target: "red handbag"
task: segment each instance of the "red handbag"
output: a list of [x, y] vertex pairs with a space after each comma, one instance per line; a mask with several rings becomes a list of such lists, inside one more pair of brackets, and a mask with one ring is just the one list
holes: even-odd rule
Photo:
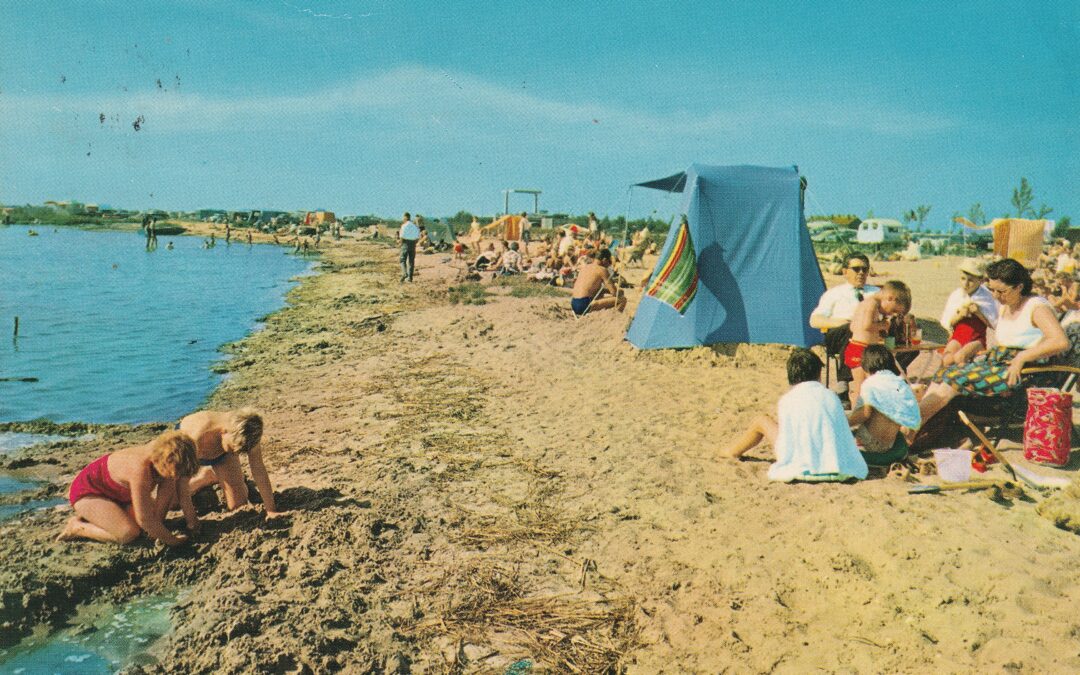
[[1057, 466], [1063, 466], [1068, 463], [1071, 449], [1072, 415], [1072, 398], [1071, 394], [1055, 389], [1032, 388], [1027, 391], [1028, 405], [1024, 428], [1024, 458], [1032, 461]]

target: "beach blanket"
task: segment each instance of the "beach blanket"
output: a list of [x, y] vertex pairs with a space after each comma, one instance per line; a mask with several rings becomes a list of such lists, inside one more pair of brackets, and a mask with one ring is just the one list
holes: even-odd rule
[[903, 427], [918, 429], [921, 423], [921, 416], [918, 403], [910, 386], [904, 379], [889, 371], [879, 371], [865, 379], [861, 387], [859, 399], [856, 403], [855, 409], [868, 405]]
[[769, 469], [768, 476], [769, 480], [786, 482], [795, 481], [817, 482], [862, 479], [867, 476], [868, 468], [855, 443], [839, 398], [819, 382], [804, 382], [795, 386], [781, 398], [778, 404], [778, 422], [779, 430], [775, 448], [777, 460]]

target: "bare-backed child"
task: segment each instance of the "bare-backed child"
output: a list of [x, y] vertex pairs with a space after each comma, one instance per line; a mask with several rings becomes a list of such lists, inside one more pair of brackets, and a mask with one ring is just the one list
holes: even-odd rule
[[912, 302], [910, 290], [902, 281], [891, 280], [884, 283], [879, 292], [869, 296], [860, 302], [855, 311], [851, 323], [852, 337], [844, 353], [844, 363], [851, 369], [853, 378], [849, 391], [850, 400], [853, 408], [858, 398], [860, 385], [867, 375], [861, 367], [862, 354], [867, 346], [875, 344], [884, 344], [884, 340], [895, 320], [904, 316], [910, 310]]
[[198, 521], [191, 501], [188, 480], [198, 469], [193, 440], [180, 431], [167, 431], [144, 445], [127, 448], [100, 457], [81, 471], [70, 486], [69, 499], [76, 514], [69, 519], [58, 539], [62, 541], [84, 539], [121, 544], [132, 543], [143, 530], [153, 538], [169, 546], [176, 546], [186, 541], [186, 537], [175, 535], [164, 526], [164, 518], [173, 502], [178, 498], [190, 532], [198, 529]]
[[998, 310], [997, 302], [983, 284], [986, 276], [984, 263], [972, 258], [967, 258], [959, 265], [961, 287], [954, 290], [947, 300], [940, 322], [951, 334], [942, 355], [943, 366], [966, 364], [987, 347], [987, 329], [996, 325]]
[[202, 411], [186, 416], [180, 421], [178, 428], [191, 436], [195, 442], [198, 461], [202, 466], [190, 482], [192, 493], [211, 484], [219, 483], [224, 493], [228, 510], [233, 510], [248, 503], [248, 491], [239, 459], [239, 454], [247, 454], [252, 477], [263, 503], [267, 518], [280, 515], [277, 509], [272, 486], [262, 457], [260, 443], [263, 431], [263, 422], [261, 416], [249, 407], [234, 411]]
[[911, 387], [899, 374], [899, 370], [893, 356], [885, 346], [875, 344], [866, 347], [862, 355], [861, 368], [867, 375], [862, 384], [859, 397], [848, 416], [849, 423], [864, 459], [869, 466], [887, 466], [906, 459], [909, 448], [901, 428], [916, 429], [922, 424], [918, 403]]

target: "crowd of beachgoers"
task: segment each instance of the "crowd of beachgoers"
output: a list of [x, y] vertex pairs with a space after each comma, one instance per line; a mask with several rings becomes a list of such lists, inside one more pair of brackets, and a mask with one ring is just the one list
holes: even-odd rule
[[[1032, 385], [1024, 370], [1071, 352], [1080, 329], [1065, 334], [1068, 326], [1080, 326], [1080, 286], [1077, 282], [1079, 246], [1072, 248], [1063, 240], [1045, 249], [1032, 270], [1012, 258], [963, 258], [957, 270], [959, 284], [943, 306], [939, 321], [948, 338], [941, 344], [926, 342], [911, 311], [913, 300], [909, 287], [898, 278], [871, 285], [871, 258], [859, 252], [847, 256], [842, 268], [844, 282], [827, 290], [807, 320], [824, 334], [824, 359], [808, 349], [794, 349], [786, 363], [791, 390], [778, 401], [777, 415], [761, 415], [718, 453], [735, 460], [763, 441], [771, 443], [777, 458], [768, 475], [773, 480], [817, 482], [867, 478], [874, 466], [901, 472], [914, 446], [928, 447], [919, 431], [959, 397], [1001, 397]], [[263, 420], [253, 409], [230, 412], [203, 411], [192, 414], [152, 442], [100, 457], [79, 474], [69, 492], [75, 512], [59, 538], [131, 543], [142, 531], [169, 545], [181, 544], [186, 537], [168, 532], [163, 523], [170, 509], [182, 509], [189, 532], [198, 532], [199, 522], [191, 497], [196, 491], [218, 483], [231, 510], [248, 502], [247, 488], [238, 457], [245, 454], [268, 517], [277, 516], [273, 491], [259, 448]], [[511, 229], [490, 233], [474, 218], [469, 231], [448, 242], [433, 242], [424, 226], [406, 213], [396, 233], [403, 282], [414, 281], [416, 254], [451, 253], [461, 282], [512, 276], [571, 289], [571, 309], [576, 316], [611, 307], [624, 309], [627, 267], [657, 249], [647, 228], [612, 253], [612, 238], [601, 231], [591, 213], [587, 226], [570, 224], [532, 242], [532, 225], [525, 214], [512, 217]], [[1027, 456], [1059, 466], [1069, 462], [1070, 433], [1046, 431], [1044, 447], [1027, 448]], [[928, 348], [938, 353], [942, 365], [927, 382], [908, 374], [905, 369]], [[822, 382], [822, 373], [835, 366], [836, 382], [830, 390]], [[985, 451], [975, 461], [994, 461]], [[335, 239], [341, 239], [341, 229], [329, 228]], [[641, 286], [652, 272], [646, 269]]]

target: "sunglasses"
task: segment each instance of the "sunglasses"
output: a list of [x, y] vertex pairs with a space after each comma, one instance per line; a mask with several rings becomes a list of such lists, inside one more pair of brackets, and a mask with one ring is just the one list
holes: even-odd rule
[[848, 269], [852, 271], [857, 273], [861, 273], [868, 272], [869, 267], [863, 266], [849, 266]]

